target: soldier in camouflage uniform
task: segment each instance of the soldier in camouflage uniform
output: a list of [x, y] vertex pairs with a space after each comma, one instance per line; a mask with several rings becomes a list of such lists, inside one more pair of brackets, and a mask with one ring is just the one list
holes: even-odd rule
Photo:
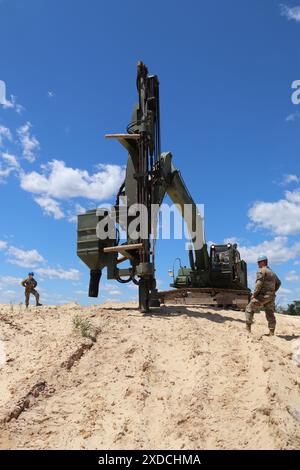
[[37, 285], [37, 281], [34, 278], [34, 273], [32, 272], [28, 274], [28, 278], [24, 279], [21, 284], [25, 289], [25, 301], [26, 309], [29, 305], [30, 294], [34, 295], [34, 296], [36, 300], [36, 306], [40, 306], [43, 305], [39, 303], [39, 294], [36, 289], [35, 289]]
[[276, 293], [280, 286], [281, 282], [275, 273], [268, 267], [268, 261], [266, 256], [260, 256], [258, 259], [258, 263], [259, 269], [257, 273], [255, 289], [249, 303], [246, 308], [246, 326], [248, 331], [251, 332], [251, 325], [253, 322], [254, 313], [258, 311], [262, 308], [264, 309], [268, 323], [270, 334], [272, 337], [275, 332], [276, 322], [275, 313], [275, 301]]

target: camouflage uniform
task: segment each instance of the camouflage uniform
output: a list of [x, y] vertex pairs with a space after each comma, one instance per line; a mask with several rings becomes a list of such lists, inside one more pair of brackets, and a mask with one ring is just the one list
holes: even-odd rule
[[281, 284], [281, 282], [277, 276], [268, 266], [264, 266], [257, 271], [256, 283], [252, 298], [246, 308], [246, 322], [249, 326], [253, 323], [253, 319], [254, 313], [258, 312], [262, 308], [265, 310], [266, 318], [268, 322], [269, 329], [274, 330], [276, 325], [275, 310], [275, 295]]
[[33, 278], [26, 278], [21, 283], [24, 288], [25, 286], [25, 304], [27, 308], [29, 305], [30, 294], [34, 295], [34, 296], [36, 300], [36, 304], [38, 307], [39, 303], [39, 294], [36, 289], [35, 289], [37, 285], [37, 281]]

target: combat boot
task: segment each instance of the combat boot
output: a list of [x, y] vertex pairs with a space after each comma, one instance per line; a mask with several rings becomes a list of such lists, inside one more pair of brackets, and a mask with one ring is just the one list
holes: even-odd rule
[[44, 304], [38, 303], [36, 304], [37, 308], [38, 306], [42, 306]]
[[275, 328], [270, 328], [269, 331], [269, 336], [274, 336], [275, 334]]
[[246, 323], [248, 324], [246, 324], [246, 329], [248, 333], [251, 333], [251, 324]]

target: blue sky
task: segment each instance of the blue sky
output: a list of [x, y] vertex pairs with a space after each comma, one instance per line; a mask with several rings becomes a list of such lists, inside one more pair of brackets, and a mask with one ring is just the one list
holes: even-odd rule
[[[73, 218], [78, 211], [111, 201], [121, 180], [126, 154], [119, 145], [102, 138], [106, 132], [124, 132], [136, 97], [135, 81], [136, 61], [141, 58], [160, 79], [161, 89], [162, 151], [172, 151], [175, 165], [179, 168], [195, 200], [205, 204], [206, 239], [217, 243], [229, 238], [236, 238], [248, 263], [251, 281], [256, 270], [255, 259], [258, 254], [267, 253], [275, 270], [284, 281], [279, 300], [285, 303], [300, 296], [300, 167], [300, 106], [292, 103], [292, 83], [299, 78], [300, 2], [282, 4], [272, 0], [184, 1], [135, 1], [69, 0], [0, 0], [0, 80], [5, 81], [7, 89], [6, 103], [0, 106], [0, 301], [23, 301], [23, 293], [17, 282], [32, 269], [36, 271], [44, 303], [55, 303], [73, 300], [88, 304], [87, 294], [88, 272], [76, 256], [76, 225]], [[157, 245], [157, 265], [160, 287], [168, 288], [167, 272], [177, 255], [187, 260], [183, 241], [159, 241]], [[133, 298], [136, 291], [104, 280], [101, 299]]]

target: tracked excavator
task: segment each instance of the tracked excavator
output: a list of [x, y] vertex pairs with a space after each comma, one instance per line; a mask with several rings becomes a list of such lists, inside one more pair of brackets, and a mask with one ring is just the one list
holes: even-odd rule
[[[90, 270], [89, 297], [98, 297], [100, 281], [103, 269], [107, 269], [107, 279], [125, 283], [132, 282], [138, 286], [139, 307], [142, 312], [148, 312], [151, 307], [158, 307], [162, 304], [174, 303], [218, 305], [242, 308], [248, 303], [250, 292], [247, 286], [247, 265], [241, 258], [236, 244], [211, 245], [209, 251], [205, 241], [203, 217], [188, 190], [179, 171], [173, 165], [171, 152], [161, 153], [160, 124], [159, 83], [157, 75], [149, 75], [148, 70], [143, 62], [137, 62], [137, 80], [138, 102], [135, 106], [126, 134], [107, 134], [105, 138], [117, 140], [128, 152], [125, 179], [118, 192], [114, 206], [107, 209], [102, 208], [88, 211], [78, 216], [77, 235], [77, 254]], [[156, 285], [155, 266], [155, 234], [157, 227], [158, 209], [162, 204], [167, 193], [185, 220], [190, 237], [189, 254], [189, 267], [183, 266], [180, 259], [178, 272], [172, 271], [172, 290], [159, 292]], [[125, 232], [125, 243], [120, 243], [120, 230]], [[127, 266], [122, 268], [122, 264], [127, 261]], [[138, 225], [136, 222], [138, 211]]]

